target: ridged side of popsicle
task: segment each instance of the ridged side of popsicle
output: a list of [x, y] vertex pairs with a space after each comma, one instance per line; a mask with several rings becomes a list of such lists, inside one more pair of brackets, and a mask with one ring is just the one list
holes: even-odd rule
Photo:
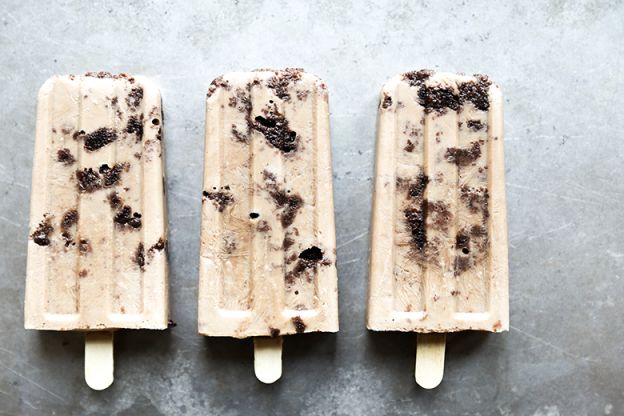
[[336, 257], [327, 89], [319, 79], [300, 70], [289, 69], [281, 71], [265, 70], [227, 74], [215, 80], [210, 87], [207, 99], [204, 185], [203, 196], [199, 293], [199, 332], [206, 335], [235, 337], [272, 336], [308, 332], [338, 330]]
[[25, 307], [25, 327], [29, 329], [68, 330], [90, 330], [124, 328], [142, 328], [163, 329], [167, 327], [169, 313], [167, 273], [167, 226], [164, 203], [164, 191], [161, 100], [159, 89], [145, 78], [105, 73], [91, 73], [84, 76], [54, 76], [41, 87], [38, 99], [35, 152], [33, 162], [30, 235], [29, 239]]
[[376, 175], [371, 239], [368, 325], [369, 329], [424, 332], [449, 332], [465, 330], [482, 330], [498, 332], [508, 329], [508, 282], [506, 214], [504, 175], [502, 97], [499, 87], [482, 75], [469, 76], [423, 71], [401, 74], [386, 83], [381, 94], [378, 125]]

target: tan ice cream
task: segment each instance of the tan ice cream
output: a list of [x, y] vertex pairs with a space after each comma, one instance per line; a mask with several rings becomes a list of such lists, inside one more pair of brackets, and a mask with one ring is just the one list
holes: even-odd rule
[[100, 72], [77, 76], [56, 76], [49, 79], [39, 91], [35, 152], [34, 156], [25, 309], [25, 327], [29, 329], [62, 330], [97, 330], [121, 328], [166, 328], [169, 316], [166, 248], [167, 244], [161, 135], [162, 117], [160, 92], [156, 86], [144, 78]]
[[449, 332], [467, 330], [503, 331], [509, 328], [508, 305], [507, 234], [504, 177], [502, 96], [499, 87], [482, 75], [468, 76], [422, 70], [403, 74], [390, 80], [383, 88], [379, 112], [376, 176], [371, 241], [368, 328], [374, 330], [429, 332]]
[[319, 331], [334, 332], [338, 330], [336, 258], [327, 88], [319, 79], [298, 69], [288, 69], [283, 71], [265, 70], [227, 74], [213, 81], [207, 97], [204, 186], [202, 216], [199, 294], [199, 332], [204, 335], [237, 337], [272, 336]]

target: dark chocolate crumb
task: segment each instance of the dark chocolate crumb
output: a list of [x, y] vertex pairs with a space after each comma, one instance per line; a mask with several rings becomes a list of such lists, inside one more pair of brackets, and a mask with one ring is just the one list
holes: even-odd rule
[[224, 249], [227, 254], [231, 254], [235, 251], [237, 247], [237, 243], [236, 242], [233, 238], [232, 236], [226, 236], [224, 239]]
[[267, 170], [264, 170], [263, 172], [263, 176], [264, 180], [271, 183], [270, 185], [272, 186], [276, 186], [275, 184], [277, 179], [276, 178], [275, 174]]
[[299, 210], [303, 204], [302, 198], [298, 195], [289, 195], [285, 192], [281, 190], [270, 191], [270, 194], [277, 206], [283, 209], [283, 211], [280, 217], [281, 224], [285, 228], [289, 226], [293, 223], [296, 216]]
[[489, 95], [488, 91], [491, 83], [487, 76], [476, 74], [475, 73], [476, 81], [470, 81], [459, 85], [459, 98], [461, 105], [470, 102], [478, 109], [482, 111], [487, 111], [489, 108]]
[[[103, 78], [118, 79], [125, 79], [131, 84], [135, 82], [134, 77], [125, 73], [113, 74], [109, 72], [103, 71], [97, 72], [88, 72], [83, 75], [86, 77], [93, 77], [103, 79]], [[70, 75], [70, 78], [73, 79], [74, 75]]]
[[260, 232], [266, 232], [271, 230], [271, 228], [268, 222], [264, 220], [260, 220], [257, 225], [256, 230]]
[[46, 246], [50, 245], [50, 241], [49, 236], [55, 230], [51, 224], [50, 218], [46, 215], [44, 215], [44, 219], [40, 223], [31, 236], [35, 244], [42, 246]]
[[255, 219], [259, 217], [260, 215], [260, 214], [255, 212], [251, 212], [249, 215], [249, 216], [251, 219]]
[[271, 338], [274, 338], [280, 335], [280, 330], [279, 329], [270, 327], [269, 329]]
[[83, 278], [87, 276], [88, 275], [88, 271], [86, 269], [82, 269], [79, 273], [79, 277]]
[[131, 90], [126, 99], [126, 102], [129, 108], [135, 108], [139, 106], [143, 98], [143, 92], [144, 92], [142, 87], [136, 87]]
[[460, 198], [462, 202], [464, 202], [469, 209], [471, 213], [477, 213], [481, 212], [485, 220], [489, 217], [488, 203], [489, 195], [487, 188], [473, 188], [465, 185], [460, 188]]
[[79, 218], [78, 210], [74, 209], [69, 210], [64, 213], [61, 223], [61, 229], [64, 231], [69, 231], [67, 230], [75, 224], [76, 224]]
[[92, 251], [91, 245], [89, 240], [87, 239], [80, 239], [79, 244], [79, 252], [82, 254], [86, 254]]
[[466, 234], [464, 230], [462, 228], [456, 235], [456, 249], [461, 251], [464, 254], [469, 254], [470, 252], [470, 236]]
[[453, 215], [450, 211], [448, 204], [442, 201], [437, 201], [433, 202], [429, 201], [427, 207], [426, 211], [428, 215], [433, 229], [441, 231], [446, 231], [453, 217]]
[[468, 120], [467, 123], [467, 127], [476, 132], [477, 131], [482, 130], [485, 126], [481, 121], [477, 120]]
[[292, 224], [299, 210], [303, 204], [303, 199], [297, 194], [289, 194], [289, 192], [279, 188], [277, 184], [275, 175], [264, 169], [263, 175], [269, 194], [279, 209], [280, 207], [283, 211], [280, 216], [281, 224], [285, 228]]
[[298, 277], [308, 269], [310, 268], [314, 268], [318, 265], [328, 265], [332, 263], [330, 262], [324, 261], [324, 253], [319, 247], [313, 246], [304, 250], [299, 254], [297, 263], [293, 269], [286, 275], [286, 279], [287, 283], [292, 284], [297, 277]]
[[479, 225], [473, 225], [470, 230], [470, 233], [472, 237], [478, 238], [487, 237], [487, 231], [486, 227]]
[[305, 250], [300, 253], [299, 258], [308, 262], [316, 263], [320, 261], [323, 257], [323, 253], [321, 249], [315, 246], [313, 246]]
[[121, 172], [129, 169], [129, 163], [117, 163], [111, 168], [106, 164], [101, 165], [99, 169], [99, 173], [102, 174], [102, 187], [111, 187], [119, 183], [121, 179]]
[[457, 276], [464, 272], [470, 268], [470, 257], [468, 256], [459, 256], [459, 255], [455, 257], [454, 268], [455, 268], [454, 275]]
[[448, 108], [457, 111], [459, 108], [460, 103], [458, 95], [456, 95], [452, 88], [436, 86], [432, 87], [422, 85], [418, 92], [419, 104], [424, 107], [425, 112], [429, 113], [433, 111], [443, 112]]
[[107, 198], [111, 207], [111, 208], [116, 209], [121, 207], [123, 203], [122, 199], [116, 191], [114, 191], [109, 194]]
[[282, 247], [284, 251], [286, 251], [295, 243], [294, 239], [293, 239], [287, 235], [287, 236], [284, 237]]
[[85, 192], [90, 193], [96, 191], [102, 187], [102, 179], [99, 173], [95, 171], [91, 168], [84, 168], [86, 169], [76, 171], [76, 177], [78, 181], [78, 186], [79, 192], [83, 193]]
[[117, 106], [118, 104], [118, 97], [116, 96], [112, 98], [111, 101], [112, 106]]
[[253, 83], [249, 83], [246, 89], [237, 88], [235, 92], [238, 104], [237, 108], [240, 112], [245, 114], [248, 124], [251, 123], [251, 117], [252, 105], [250, 91], [252, 85], [256, 85]]
[[65, 232], [65, 231], [61, 233], [61, 237], [65, 240], [65, 247], [69, 247], [71, 245], [75, 245], [75, 243], [70, 232]]
[[385, 91], [383, 94], [383, 98], [381, 101], [381, 107], [382, 109], [386, 109], [392, 106], [392, 97], [388, 94]]
[[404, 148], [405, 151], [410, 153], [414, 151], [415, 147], [415, 145], [412, 141], [408, 139], [407, 142], [406, 146]]
[[[88, 151], [95, 151], [117, 140], [117, 134], [114, 129], [108, 128], [100, 128], [84, 136], [84, 148]], [[78, 135], [81, 137], [83, 135]]]
[[155, 250], [160, 251], [161, 251], [166, 248], [167, 245], [167, 241], [165, 240], [161, 237], [162, 238], [159, 238], [158, 242], [151, 246], [149, 250], [149, 252], [154, 252]]
[[[296, 253], [292, 253], [286, 260], [286, 264], [290, 264], [297, 260], [298, 256]], [[288, 276], [287, 277], [288, 279]]]
[[218, 88], [224, 88], [226, 91], [231, 89], [229, 82], [226, 80], [224, 80], [223, 76], [219, 76], [212, 81], [208, 90], [207, 97], [208, 97], [212, 96], [217, 89]]
[[302, 73], [300, 69], [287, 68], [286, 70], [278, 71], [276, 75], [270, 78], [266, 81], [266, 85], [273, 90], [276, 96], [285, 101], [289, 101], [291, 97], [288, 91], [289, 85], [295, 83], [301, 79]]
[[462, 148], [447, 148], [446, 152], [445, 157], [448, 162], [456, 164], [458, 166], [467, 166], [475, 162], [481, 155], [481, 149], [479, 141], [472, 142], [472, 147], [466, 149]]
[[82, 138], [86, 134], [84, 130], [79, 130], [81, 131], [76, 131], [72, 134], [72, 138], [75, 140], [78, 140]]
[[[488, 237], [486, 227], [476, 224], [469, 227], [465, 227], [459, 230], [456, 235], [455, 242], [457, 253], [455, 261], [455, 276], [458, 276], [470, 268], [475, 266], [479, 262], [487, 258], [488, 242]], [[483, 220], [486, 221], [486, 215]]]
[[133, 261], [142, 269], [140, 270], [144, 270], [145, 262], [145, 253], [144, 246], [142, 242], [140, 242], [137, 247], [136, 249], [133, 257]]
[[[408, 207], [403, 210], [406, 224], [411, 235], [411, 239], [417, 251], [423, 252], [426, 244], [426, 222], [429, 205], [428, 201], [424, 197], [426, 187], [429, 182], [428, 176], [421, 174], [411, 181], [403, 178], [397, 178], [397, 187], [400, 191], [406, 189], [408, 199], [414, 204]], [[446, 215], [441, 215], [440, 219], [446, 218]]]
[[288, 120], [275, 107], [274, 109], [266, 112], [266, 117], [260, 116], [255, 117], [255, 121], [251, 123], [250, 128], [263, 134], [268, 143], [274, 147], [285, 153], [297, 150], [298, 144], [298, 134], [294, 131], [290, 130]]
[[132, 209], [129, 205], [124, 205], [117, 213], [114, 217], [113, 221], [123, 227], [128, 226], [134, 229], [140, 229], [142, 225], [141, 214], [137, 212], [132, 213]]
[[423, 197], [426, 187], [429, 182], [429, 177], [423, 174], [419, 174], [414, 180], [407, 179], [398, 177], [396, 181], [396, 185], [399, 190], [407, 190], [407, 197], [411, 199], [418, 199]]
[[292, 321], [295, 327], [296, 333], [304, 333], [306, 328], [306, 326], [301, 317], [297, 316], [292, 318]]
[[433, 71], [424, 69], [417, 71], [413, 71], [402, 74], [402, 79], [408, 81], [411, 86], [419, 86], [423, 84], [423, 82], [427, 80], [433, 73]]
[[461, 292], [457, 290], [453, 290], [449, 293], [453, 296], [456, 296], [460, 294]]
[[404, 211], [405, 220], [408, 227], [410, 229], [412, 241], [416, 246], [419, 251], [423, 251], [425, 247], [426, 241], [426, 231], [425, 224], [426, 214], [426, 210], [420, 209], [410, 208], [406, 208]]
[[203, 191], [203, 197], [212, 201], [214, 206], [216, 207], [219, 212], [223, 212], [226, 207], [234, 202], [234, 197], [230, 192], [218, 191], [217, 192]]
[[136, 135], [136, 142], [140, 142], [142, 140], [144, 132], [143, 121], [144, 116], [141, 113], [140, 117], [135, 116], [131, 116], [128, 120], [126, 131], [127, 133]]
[[67, 148], [62, 148], [64, 149], [59, 149], [57, 153], [57, 161], [62, 163], [67, 166], [73, 165], [72, 164], [76, 161], [75, 157], [71, 154], [71, 151]]
[[231, 132], [236, 141], [243, 143], [247, 142], [249, 137], [248, 134], [241, 133], [237, 128], [235, 124], [232, 124]]

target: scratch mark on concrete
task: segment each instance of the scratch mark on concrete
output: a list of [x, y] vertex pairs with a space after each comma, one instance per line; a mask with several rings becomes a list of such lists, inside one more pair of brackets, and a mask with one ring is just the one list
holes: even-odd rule
[[579, 359], [586, 362], [592, 362], [597, 363], [599, 362], [589, 357], [585, 357], [573, 354], [537, 336], [523, 330], [517, 327], [509, 325], [511, 326], [509, 327], [516, 331], [529, 338], [539, 342], [544, 345], [570, 358], [577, 360]]
[[49, 394], [65, 404], [67, 404], [66, 400], [62, 397], [55, 393], [49, 390], [43, 386], [39, 384], [33, 380], [20, 373], [5, 365], [4, 363], [0, 362], [0, 366], [4, 368], [15, 375], [25, 380], [38, 388], [43, 391]]
[[337, 246], [337, 250], [341, 248], [349, 245], [356, 241], [360, 240], [362, 238], [368, 235], [368, 230], [364, 232], [359, 234], [343, 243]]
[[572, 197], [541, 189], [535, 188], [528, 186], [515, 184], [511, 183], [507, 183], [507, 187], [514, 188], [536, 192], [546, 195], [566, 200], [571, 201], [600, 206], [604, 205], [604, 203], [590, 200], [586, 199]]

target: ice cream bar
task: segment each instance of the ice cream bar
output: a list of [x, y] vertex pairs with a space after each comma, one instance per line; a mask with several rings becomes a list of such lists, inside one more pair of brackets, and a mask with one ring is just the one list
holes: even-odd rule
[[379, 111], [376, 176], [371, 241], [368, 329], [443, 333], [466, 330], [503, 331], [509, 328], [506, 211], [504, 181], [502, 98], [500, 88], [483, 75], [468, 76], [422, 70], [400, 75], [387, 82], [382, 90]]
[[203, 194], [199, 294], [199, 332], [204, 335], [242, 338], [256, 336], [275, 336], [317, 331], [334, 332], [338, 331], [337, 298], [337, 276], [335, 262], [335, 238], [327, 88], [319, 79], [298, 69], [229, 73], [213, 81], [207, 95], [204, 185]]
[[36, 139], [33, 167], [30, 228], [25, 305], [25, 325], [26, 329], [95, 331], [122, 328], [163, 329], [167, 327], [169, 313], [166, 248], [167, 244], [162, 153], [162, 117], [160, 93], [157, 87], [144, 78], [100, 72], [77, 76], [54, 76], [41, 87], [38, 99]]

